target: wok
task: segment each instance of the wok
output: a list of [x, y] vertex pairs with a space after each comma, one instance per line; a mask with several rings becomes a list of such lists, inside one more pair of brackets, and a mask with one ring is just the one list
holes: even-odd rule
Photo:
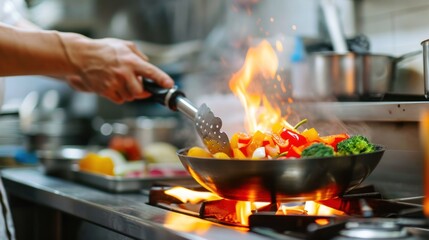
[[275, 160], [228, 159], [202, 158], [191, 157], [187, 156], [187, 148], [178, 151], [178, 155], [183, 165], [196, 181], [208, 190], [226, 199], [249, 201], [274, 202], [279, 201], [299, 201], [328, 199], [337, 197], [360, 184], [373, 170], [379, 162], [384, 152], [384, 147], [378, 146], [375, 152], [357, 155], [334, 157]]

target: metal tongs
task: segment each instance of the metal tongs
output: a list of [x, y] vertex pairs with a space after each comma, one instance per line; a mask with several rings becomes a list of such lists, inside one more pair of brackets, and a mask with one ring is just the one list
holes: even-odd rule
[[186, 98], [185, 94], [179, 90], [176, 87], [168, 89], [161, 87], [151, 80], [143, 78], [143, 85], [144, 89], [152, 94], [152, 99], [153, 99], [174, 111], [178, 111], [182, 113], [194, 122], [196, 130], [198, 134], [209, 151], [210, 153], [214, 154], [218, 152], [222, 152], [230, 156], [230, 146], [228, 137], [226, 133], [221, 131], [222, 121], [219, 117], [216, 117], [207, 105], [203, 104], [198, 108]]

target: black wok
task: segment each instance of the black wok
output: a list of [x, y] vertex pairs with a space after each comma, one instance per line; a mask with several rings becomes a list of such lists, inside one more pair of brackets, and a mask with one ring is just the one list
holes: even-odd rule
[[319, 200], [337, 197], [360, 184], [373, 170], [379, 162], [384, 152], [384, 147], [378, 146], [375, 152], [357, 155], [336, 157], [291, 159], [283, 160], [246, 160], [232, 159], [224, 160], [220, 159], [187, 157], [187, 149], [178, 150], [178, 155], [183, 165], [195, 180], [208, 190], [226, 199], [249, 201], [259, 201], [263, 202]]

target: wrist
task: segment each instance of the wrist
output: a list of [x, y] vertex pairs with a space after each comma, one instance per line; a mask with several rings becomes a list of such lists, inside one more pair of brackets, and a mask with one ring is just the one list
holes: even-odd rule
[[68, 75], [82, 75], [82, 69], [81, 65], [84, 64], [85, 57], [81, 56], [86, 52], [87, 45], [89, 44], [89, 39], [82, 35], [74, 33], [67, 33], [55, 31], [52, 31], [58, 38], [61, 45], [66, 63], [68, 67]]

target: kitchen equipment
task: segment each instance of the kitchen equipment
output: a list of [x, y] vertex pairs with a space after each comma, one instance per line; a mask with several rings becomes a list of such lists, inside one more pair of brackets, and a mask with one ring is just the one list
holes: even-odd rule
[[345, 38], [344, 38], [336, 8], [335, 4], [333, 0], [322, 0], [321, 3], [322, 9], [324, 14], [326, 24], [333, 46], [335, 52], [339, 54], [342, 54], [347, 52], [347, 46]]
[[180, 146], [183, 141], [182, 137], [180, 140], [177, 136], [180, 136], [182, 131], [180, 123], [177, 117], [149, 117], [143, 116], [145, 117], [129, 118], [122, 120], [129, 128], [129, 134], [136, 138], [138, 142], [141, 149], [143, 149], [153, 143], [160, 142], [164, 142], [169, 143], [175, 146]]
[[[428, 226], [420, 223], [425, 220], [421, 214], [421, 198], [417, 196], [405, 199], [390, 199], [376, 191], [380, 185], [362, 185], [338, 198], [322, 201], [321, 214], [317, 216], [308, 211], [301, 214], [277, 215], [273, 210], [259, 208], [257, 212], [249, 210], [249, 228], [232, 226], [228, 223], [222, 224], [215, 216], [225, 216], [227, 220], [238, 214], [235, 208], [236, 202], [224, 199], [219, 201], [206, 201], [198, 205], [189, 202], [183, 203], [170, 195], [165, 198], [158, 198], [162, 189], [172, 189], [168, 186], [181, 186], [192, 190], [195, 184], [172, 181], [164, 181], [160, 184], [156, 184], [149, 189], [145, 189], [139, 194], [113, 194], [72, 182], [44, 175], [35, 169], [27, 168], [10, 168], [2, 170], [2, 180], [8, 195], [14, 199], [22, 199], [32, 203], [35, 207], [25, 211], [18, 211], [23, 205], [11, 204], [11, 210], [14, 214], [15, 228], [18, 232], [28, 237], [22, 239], [34, 239], [35, 232], [39, 238], [46, 239], [46, 234], [57, 229], [68, 229], [61, 239], [66, 239], [70, 232], [77, 233], [85, 227], [86, 239], [98, 239], [98, 236], [114, 236], [104, 239], [149, 239], [154, 240], [163, 239], [196, 239], [215, 240], [223, 239], [246, 240], [288, 239], [325, 240], [388, 239], [415, 240], [428, 239]], [[382, 238], [376, 238], [377, 234], [395, 233], [398, 229], [409, 233], [406, 238], [393, 236]], [[361, 237], [346, 237], [340, 233], [346, 228], [352, 228], [361, 233]], [[340, 216], [327, 210], [324, 205], [351, 214], [348, 216]], [[379, 224], [355, 224], [363, 218]], [[30, 212], [40, 212], [40, 217], [28, 217]], [[284, 202], [281, 207], [291, 206], [296, 207], [296, 203]], [[27, 232], [28, 226], [33, 226], [37, 231]], [[63, 217], [69, 218], [58, 221], [58, 213]], [[54, 215], [47, 207], [53, 207], [56, 211]], [[211, 208], [216, 202], [220, 203], [217, 208]], [[397, 181], [392, 184], [402, 185], [405, 183]], [[257, 228], [267, 233], [261, 235]], [[410, 159], [402, 159], [408, 164]], [[350, 225], [343, 221], [349, 219]], [[157, 198], [158, 206], [154, 203]], [[189, 199], [191, 195], [184, 195]], [[41, 229], [47, 229], [41, 233]], [[368, 215], [372, 211], [373, 215]]]
[[226, 160], [211, 158], [198, 158], [186, 156], [188, 149], [182, 149], [177, 153], [182, 163], [196, 181], [209, 190], [224, 198], [236, 200], [251, 201], [263, 201], [267, 202], [286, 201], [320, 200], [336, 197], [360, 184], [372, 171], [377, 165], [384, 153], [384, 147], [377, 146], [376, 151], [371, 153], [356, 155], [336, 157], [291, 159], [285, 160], [241, 160], [234, 159]]
[[177, 90], [177, 88], [166, 89], [162, 88], [152, 81], [148, 79], [144, 79], [143, 82], [144, 89], [152, 93], [155, 100], [171, 109], [175, 111], [179, 111], [195, 122], [196, 129], [203, 142], [211, 153], [223, 152], [230, 155], [229, 139], [225, 132], [221, 132], [222, 122], [220, 118], [216, 117], [210, 109], [204, 104], [203, 104], [197, 109], [185, 96], [182, 92]]
[[47, 150], [54, 150], [66, 145], [87, 145], [91, 136], [92, 130], [89, 119], [82, 118], [78, 119], [78, 118], [73, 119], [64, 117], [62, 109], [59, 109], [54, 112], [49, 119], [39, 119], [33, 122], [32, 123], [29, 129], [22, 130], [26, 138], [26, 147], [28, 151]]
[[348, 48], [351, 52], [358, 53], [368, 53], [370, 50], [370, 43], [368, 37], [365, 35], [361, 34], [346, 40]]
[[421, 43], [421, 44], [423, 48], [423, 61], [424, 77], [424, 81], [425, 91], [424, 93], [426, 97], [427, 99], [429, 95], [429, 39], [426, 40]]
[[77, 170], [73, 170], [73, 175], [75, 176], [76, 180], [82, 183], [90, 185], [97, 188], [111, 192], [117, 193], [132, 192], [141, 191], [142, 189], [151, 187], [155, 182], [168, 181], [166, 180], [173, 181], [189, 180], [191, 179], [188, 175], [166, 176], [145, 176], [133, 177], [113, 176], [91, 173]]
[[355, 53], [351, 52], [343, 54], [339, 54], [332, 52], [325, 52], [313, 53], [309, 55], [309, 62], [311, 71], [310, 75], [310, 79], [314, 79], [312, 89], [317, 97], [325, 98], [334, 96], [338, 98], [347, 99], [374, 98], [381, 98], [385, 94], [390, 92], [395, 78], [395, 73], [398, 63], [413, 56], [420, 54], [421, 50], [405, 54], [399, 57], [395, 57], [388, 55], [365, 53]]
[[31, 152], [39, 150], [56, 150], [65, 145], [87, 145], [92, 133], [92, 126], [89, 118], [85, 117], [75, 116], [69, 112], [66, 106], [61, 106], [60, 102], [65, 101], [60, 99], [61, 93], [54, 90], [50, 90], [41, 95], [34, 91], [29, 93], [24, 99], [19, 107], [19, 111], [20, 125], [22, 133], [25, 137], [25, 142], [27, 150]]
[[[360, 53], [368, 53], [370, 52], [371, 44], [367, 36], [362, 34], [360, 34], [346, 39], [347, 48], [349, 52]], [[331, 42], [323, 41], [320, 42], [318, 41], [314, 42], [307, 42], [305, 46], [305, 49], [308, 53], [332, 51], [334, 50], [333, 46]]]
[[52, 149], [41, 149], [36, 151], [36, 155], [42, 164], [42, 169], [46, 174], [59, 176], [67, 178], [72, 178], [72, 171], [77, 167], [79, 160], [83, 158], [88, 152], [96, 150], [96, 147], [80, 146], [67, 145]]
[[[96, 37], [102, 37], [111, 36], [132, 39], [141, 40], [147, 43], [153, 43], [165, 45], [188, 42], [196, 40], [204, 39], [210, 32], [222, 19], [225, 14], [225, 9], [227, 6], [227, 1], [193, 0], [178, 0], [174, 1], [164, 0], [152, 1], [154, 0], [142, 0], [136, 1], [132, 0], [120, 1], [110, 0], [104, 1], [97, 0], [87, 3], [99, 7], [94, 8], [86, 7], [94, 11], [93, 16], [97, 27], [95, 31]], [[71, 5], [75, 8], [82, 11], [82, 3], [78, 6]], [[74, 1], [62, 0], [70, 3], [74, 5]]]

